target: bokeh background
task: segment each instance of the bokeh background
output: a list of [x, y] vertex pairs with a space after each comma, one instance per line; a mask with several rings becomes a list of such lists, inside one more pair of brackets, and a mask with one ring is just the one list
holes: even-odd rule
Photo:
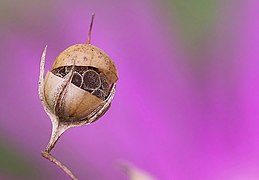
[[48, 45], [46, 68], [48, 71], [54, 59], [62, 50], [71, 45], [86, 42], [88, 29], [92, 12], [96, 13], [92, 36], [92, 43], [107, 52], [116, 63], [119, 73], [117, 92], [111, 108], [102, 119], [88, 126], [71, 129], [62, 136], [52, 153], [68, 166], [81, 179], [112, 180], [116, 179], [125, 180], [129, 178], [118, 166], [118, 162], [126, 161], [162, 180], [259, 180], [259, 14], [259, 2], [255, 0], [135, 0], [128, 1], [114, 0], [58, 0], [54, 1], [26, 0], [0, 0], [0, 179], [69, 179], [64, 173], [48, 161], [42, 158], [40, 153], [47, 145], [51, 131], [51, 123], [39, 100], [37, 87], [38, 83], [40, 57], [45, 45]]

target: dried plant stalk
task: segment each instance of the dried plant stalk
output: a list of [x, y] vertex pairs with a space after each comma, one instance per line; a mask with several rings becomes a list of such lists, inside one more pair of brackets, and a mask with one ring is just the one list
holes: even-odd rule
[[48, 153], [45, 151], [43, 151], [42, 154], [42, 156], [49, 160], [59, 167], [70, 177], [72, 178], [70, 179], [76, 180], [78, 179], [69, 169], [54, 157], [49, 153]]

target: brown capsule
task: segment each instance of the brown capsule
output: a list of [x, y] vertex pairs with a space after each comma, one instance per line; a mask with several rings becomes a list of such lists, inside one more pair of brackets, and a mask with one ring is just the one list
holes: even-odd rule
[[[112, 87], [118, 79], [118, 76], [116, 68], [110, 57], [102, 50], [90, 44], [78, 44], [69, 47], [59, 54], [53, 64], [51, 70], [47, 74], [45, 80], [44, 91], [45, 99], [53, 114], [59, 117], [59, 121], [64, 121], [68, 123], [76, 121], [75, 123], [86, 120], [85, 118], [105, 101], [109, 94], [101, 96], [95, 95], [97, 91], [103, 90], [101, 86], [107, 86], [104, 82], [102, 85], [101, 77], [105, 77], [106, 82], [108, 82], [108, 86]], [[65, 85], [67, 78], [70, 81]], [[62, 83], [64, 87], [62, 91]]]
[[117, 70], [113, 61], [104, 51], [90, 44], [90, 41], [92, 24], [91, 22], [88, 38], [88, 44], [77, 44], [69, 47], [59, 54], [53, 63], [52, 68], [47, 73], [44, 79], [44, 68], [47, 45], [45, 48], [42, 55], [41, 61], [39, 85], [39, 95], [45, 110], [51, 119], [52, 121], [52, 133], [50, 141], [47, 147], [43, 153], [43, 156], [50, 160], [49, 154], [56, 142], [63, 132], [71, 127], [85, 125], [97, 120], [100, 117], [108, 110], [115, 92], [116, 84], [118, 77]]

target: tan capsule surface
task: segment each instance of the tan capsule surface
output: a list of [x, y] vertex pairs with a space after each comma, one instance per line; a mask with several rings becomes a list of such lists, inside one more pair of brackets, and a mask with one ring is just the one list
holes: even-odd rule
[[118, 79], [118, 75], [117, 70], [114, 63], [110, 57], [102, 50], [98, 48], [95, 46], [88, 44], [77, 44], [72, 46], [71, 46], [66, 49], [58, 55], [58, 56], [55, 60], [52, 66], [52, 70], [53, 69], [63, 66], [70, 66], [74, 64], [74, 60], [76, 66], [91, 66], [97, 68], [103, 72], [107, 77], [109, 83], [115, 83]]
[[[70, 82], [64, 101], [64, 111], [62, 116], [67, 117], [67, 121], [71, 118], [80, 119], [87, 116], [89, 114], [100, 105], [103, 101], [95, 96], [71, 83]], [[48, 72], [45, 79], [45, 86], [44, 90], [46, 101], [50, 107], [50, 109], [54, 110], [55, 100], [55, 96], [57, 96], [57, 92], [59, 92], [60, 85], [66, 80], [64, 79], [59, 77], [50, 72]]]

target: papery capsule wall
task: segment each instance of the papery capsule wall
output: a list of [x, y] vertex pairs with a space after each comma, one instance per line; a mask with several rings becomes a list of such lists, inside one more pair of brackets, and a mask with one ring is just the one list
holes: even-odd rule
[[[61, 121], [78, 121], [88, 115], [100, 105], [103, 101], [95, 96], [86, 91], [82, 89], [77, 87], [71, 83], [68, 86], [67, 92], [64, 98], [62, 108], [62, 112], [58, 112], [61, 114], [57, 114]], [[49, 71], [46, 76], [45, 83], [44, 93], [46, 98], [46, 101], [50, 107], [50, 108], [54, 114], [56, 97], [60, 90], [61, 90], [60, 87], [65, 80], [65, 79], [58, 77], [51, 73]]]

